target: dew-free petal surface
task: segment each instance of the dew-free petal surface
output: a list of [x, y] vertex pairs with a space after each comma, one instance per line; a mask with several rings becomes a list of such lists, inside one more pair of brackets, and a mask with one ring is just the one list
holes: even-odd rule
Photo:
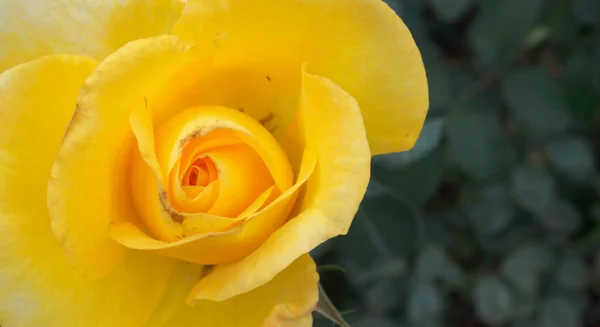
[[[51, 228], [46, 199], [48, 179], [65, 130], [73, 113], [79, 89], [96, 64], [93, 60], [74, 56], [49, 56], [21, 65], [4, 72], [0, 77], [0, 231], [0, 318], [1, 326], [43, 326], [47, 327], [84, 326], [128, 327], [139, 326], [146, 321], [158, 303], [165, 289], [172, 266], [171, 260], [142, 253], [130, 253], [124, 257], [119, 257], [119, 263], [108, 276], [98, 279], [89, 279], [81, 275], [66, 257]], [[90, 256], [81, 259], [85, 262], [95, 260], [102, 264], [105, 258]]]
[[189, 291], [202, 272], [202, 267], [182, 264], [177, 267], [171, 279], [173, 283], [152, 318], [145, 327], [179, 327], [200, 326], [223, 327], [279, 327], [283, 326], [306, 327], [312, 326], [312, 320], [311, 313], [315, 306], [318, 299], [318, 277], [315, 264], [310, 256], [306, 254], [296, 260], [279, 274], [266, 284], [252, 291], [222, 302], [215, 302], [207, 300], [195, 301], [193, 308], [183, 302]]
[[48, 54], [66, 54], [85, 55], [100, 60], [130, 41], [170, 32], [179, 17], [184, 4], [179, 0], [54, 0], [50, 1], [44, 0], [0, 0], [0, 68], [0, 72], [13, 66]]
[[240, 261], [227, 265], [218, 266], [194, 288], [191, 295], [198, 299], [224, 300], [253, 289], [267, 282], [297, 258], [330, 238], [347, 232], [366, 190], [370, 173], [370, 153], [360, 110], [356, 101], [337, 85], [327, 78], [303, 72], [302, 89], [297, 118], [296, 122], [300, 131], [299, 147], [316, 154], [316, 165], [313, 173], [306, 183], [305, 192], [300, 200], [299, 213], [275, 232], [255, 251]]
[[[59, 152], [53, 168], [48, 190], [48, 205], [54, 231], [62, 243], [69, 257], [86, 276], [100, 277], [108, 273], [118, 262], [116, 253], [125, 250], [108, 236], [109, 225], [116, 220], [139, 221], [139, 211], [133, 206], [132, 192], [138, 191], [137, 186], [130, 183], [131, 162], [132, 152], [137, 150], [134, 136], [129, 123], [130, 114], [137, 107], [145, 107], [153, 94], [162, 89], [171, 75], [196, 58], [188, 45], [171, 36], [160, 36], [131, 42], [101, 62], [86, 81], [79, 95], [76, 111], [67, 129]], [[107, 258], [100, 267], [94, 260], [112, 257], [116, 258], [111, 263]]]
[[303, 157], [299, 175], [296, 183], [263, 209], [246, 218], [244, 223], [229, 230], [222, 232], [198, 234], [186, 237], [176, 241], [168, 242], [157, 240], [146, 234], [132, 223], [126, 222], [119, 222], [113, 223], [110, 229], [110, 234], [116, 241], [125, 246], [132, 249], [149, 251], [193, 263], [202, 264], [224, 264], [234, 262], [243, 258], [259, 247], [270, 235], [287, 221], [300, 189], [311, 176], [315, 168], [315, 154], [307, 150]]
[[292, 117], [296, 103], [293, 99], [299, 95], [300, 67], [305, 61], [310, 64], [311, 72], [331, 79], [356, 99], [362, 111], [372, 154], [376, 154], [408, 150], [414, 145], [424, 122], [428, 106], [428, 92], [425, 71], [419, 51], [408, 29], [391, 8], [381, 0], [265, 0], [249, 1], [227, 0], [189, 0], [180, 20], [172, 32], [187, 42], [197, 44], [199, 49], [214, 55], [214, 70], [210, 78], [197, 90], [199, 101], [209, 101], [219, 105], [238, 106], [259, 120], [265, 120], [267, 125], [284, 126]]

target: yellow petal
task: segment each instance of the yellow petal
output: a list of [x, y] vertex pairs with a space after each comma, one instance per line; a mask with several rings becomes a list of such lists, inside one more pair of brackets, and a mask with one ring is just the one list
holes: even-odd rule
[[129, 125], [129, 117], [133, 109], [146, 106], [146, 98], [162, 89], [172, 74], [196, 59], [189, 47], [174, 37], [162, 36], [132, 42], [105, 59], [87, 80], [79, 96], [76, 112], [68, 127], [49, 182], [48, 203], [53, 228], [71, 260], [84, 275], [91, 277], [100, 277], [111, 271], [125, 249], [113, 241], [107, 234], [110, 223], [114, 220], [137, 221], [138, 217], [131, 198], [130, 171], [131, 154], [135, 147], [135, 141]]
[[[234, 219], [207, 214], [202, 212], [190, 214], [175, 212], [170, 208], [167, 197], [164, 190], [158, 181], [156, 175], [145, 161], [142, 158], [139, 153], [144, 151], [140, 148], [140, 152], [135, 151], [132, 153], [131, 188], [133, 195], [133, 201], [140, 216], [143, 227], [149, 231], [151, 235], [161, 240], [172, 241], [194, 234], [202, 234], [214, 232], [222, 232], [230, 229], [244, 222], [244, 219]], [[206, 190], [202, 195], [206, 195], [209, 190]]]
[[117, 242], [132, 249], [149, 251], [193, 263], [204, 264], [223, 264], [233, 262], [245, 257], [260, 246], [274, 231], [285, 223], [298, 195], [299, 190], [313, 173], [316, 159], [312, 152], [307, 151], [303, 157], [300, 173], [296, 183], [263, 209], [244, 219], [242, 224], [224, 232], [196, 234], [173, 242], [166, 242], [154, 239], [147, 235], [135, 225], [127, 222], [114, 222], [110, 229], [110, 234]]
[[244, 218], [249, 216], [255, 213], [259, 210], [266, 206], [270, 202], [269, 199], [277, 198], [273, 195], [277, 193], [275, 185], [273, 185], [267, 189], [255, 199], [253, 203], [251, 204], [241, 213], [237, 216]]
[[[195, 214], [180, 214], [184, 220], [182, 224], [175, 224], [172, 215], [165, 211], [165, 199], [159, 198], [159, 194], [165, 194], [164, 186], [167, 182], [158, 163], [156, 156], [153, 124], [149, 110], [145, 107], [138, 107], [131, 114], [129, 118], [130, 124], [138, 145], [138, 151], [132, 152], [132, 184], [133, 200], [137, 207], [145, 226], [159, 239], [174, 240], [180, 237], [187, 236], [187, 233], [197, 233], [220, 232], [236, 226], [243, 222], [200, 212]], [[213, 184], [205, 189], [202, 195], [218, 193], [218, 184], [215, 192], [211, 192]]]
[[283, 125], [290, 120], [296, 104], [290, 100], [297, 96], [300, 79], [299, 66], [308, 61], [312, 72], [331, 79], [354, 97], [361, 108], [372, 154], [407, 150], [413, 146], [421, 130], [428, 108], [428, 93], [425, 72], [420, 54], [409, 31], [398, 16], [382, 0], [363, 0], [359, 1], [337, 0], [306, 1], [296, 0], [264, 0], [248, 1], [226, 0], [190, 0], [180, 20], [173, 29], [173, 34], [215, 56], [213, 77], [205, 82], [198, 92], [212, 104], [242, 107], [257, 119], [269, 117], [274, 123]]
[[[221, 232], [243, 223], [243, 219], [228, 219], [223, 217], [240, 217], [242, 212], [250, 207], [275, 180], [280, 189], [287, 190], [292, 183], [292, 172], [284, 152], [273, 137], [259, 124], [246, 115], [229, 108], [208, 106], [188, 109], [171, 117], [161, 125], [155, 138], [149, 110], [136, 110], [130, 117], [131, 126], [138, 142], [139, 154], [133, 153], [132, 172], [133, 199], [145, 225], [153, 236], [162, 241], [173, 241], [190, 235], [211, 232]], [[204, 188], [202, 194], [188, 202], [181, 202], [188, 196], [179, 177], [185, 175], [185, 170], [176, 165], [190, 165], [198, 156], [203, 156], [217, 167], [219, 177]], [[203, 197], [208, 193], [217, 197]], [[222, 227], [210, 230], [218, 225]], [[161, 182], [168, 175], [168, 180]]]
[[[167, 259], [140, 253], [131, 253], [116, 267], [111, 275], [101, 279], [90, 280], [80, 275], [66, 258], [51, 229], [46, 200], [47, 184], [54, 159], [58, 153], [63, 133], [74, 111], [77, 92], [96, 64], [93, 60], [74, 56], [49, 56], [21, 65], [0, 74], [0, 183], [0, 259], [0, 323], [4, 326], [40, 326], [51, 327], [74, 326], [99, 326], [126, 327], [139, 326], [146, 321], [160, 300], [168, 281], [172, 263]], [[102, 260], [101, 256], [89, 260]]]
[[42, 0], [24, 1], [2, 0], [0, 4], [0, 38], [0, 72], [10, 67], [45, 55], [66, 53], [89, 56], [100, 60], [130, 41], [170, 32], [173, 25], [179, 17], [184, 4], [179, 0], [157, 0], [153, 1], [123, 0], [107, 0], [103, 1], [89, 0], [76, 1], [70, 0], [56, 0], [50, 1]]
[[[223, 107], [208, 106], [188, 109], [170, 118], [160, 129], [157, 135], [157, 146], [158, 162], [164, 173], [178, 179], [178, 175], [173, 175], [174, 165], [178, 161], [185, 165], [194, 160], [186, 160], [186, 157], [204, 156], [214, 163], [218, 171], [219, 195], [207, 213], [229, 217], [235, 217], [251, 204], [253, 200], [276, 181], [278, 187], [282, 190], [289, 188], [292, 182], [292, 172], [285, 154], [276, 141], [263, 127], [246, 115], [235, 110]], [[217, 141], [219, 138], [210, 138], [215, 133], [227, 140], [232, 139], [239, 143], [228, 144], [221, 142], [209, 146], [207, 141]], [[198, 150], [195, 156], [187, 155], [194, 150]], [[179, 181], [170, 180], [171, 184]]]
[[318, 299], [318, 292], [317, 288], [318, 276], [314, 262], [308, 254], [299, 258], [274, 278], [264, 285], [250, 292], [222, 302], [213, 302], [208, 300], [198, 301], [191, 307], [183, 303], [184, 299], [195, 281], [201, 274], [200, 266], [180, 265], [175, 271], [167, 293], [152, 318], [145, 327], [186, 327], [193, 326], [228, 327], [277, 327], [281, 326], [308, 327], [312, 326], [312, 320], [311, 313], [315, 306]]
[[351, 96], [330, 80], [319, 76], [303, 73], [302, 88], [297, 122], [304, 138], [302, 142], [308, 151], [315, 151], [317, 159], [317, 165], [313, 174], [307, 181], [305, 193], [298, 214], [276, 231], [255, 251], [240, 261], [228, 265], [218, 266], [194, 288], [195, 299], [224, 300], [245, 292], [265, 283], [297, 258], [328, 239], [347, 232], [368, 184], [370, 169], [370, 153], [358, 104]]
[[132, 133], [134, 134], [137, 144], [137, 148], [143, 161], [150, 169], [161, 184], [162, 185], [166, 185], [167, 175], [163, 174], [160, 166], [156, 158], [155, 141], [151, 114], [147, 107], [135, 107], [132, 111], [129, 117], [129, 121]]
[[182, 149], [174, 145], [194, 134], [201, 132], [200, 137], [218, 129], [230, 129], [236, 131], [236, 135], [257, 152], [264, 162], [280, 190], [286, 190], [292, 184], [293, 175], [285, 153], [275, 139], [265, 128], [245, 114], [227, 107], [213, 106], [189, 108], [180, 112], [174, 110], [170, 119], [160, 127], [157, 137], [157, 155], [159, 164], [166, 175], [171, 170], [182, 153]]
[[219, 171], [220, 194], [208, 213], [226, 217], [236, 217], [252, 204], [254, 200], [262, 194], [267, 189], [273, 185], [273, 180], [263, 162], [256, 152], [246, 144], [239, 144], [213, 149], [206, 152], [206, 156], [213, 160]]

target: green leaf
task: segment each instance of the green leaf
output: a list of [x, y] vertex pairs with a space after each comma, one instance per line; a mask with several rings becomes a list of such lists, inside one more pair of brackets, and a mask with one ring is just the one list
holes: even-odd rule
[[369, 312], [382, 314], [394, 310], [400, 301], [401, 290], [396, 279], [380, 279], [375, 282], [368, 290], [365, 295], [365, 301]]
[[567, 136], [550, 142], [545, 149], [550, 162], [556, 169], [575, 182], [584, 182], [589, 181], [592, 176], [596, 173], [595, 160], [591, 143], [585, 138], [577, 136]]
[[593, 220], [594, 220], [599, 223], [600, 223], [600, 203], [596, 203], [592, 205], [591, 206], [588, 210], [589, 214]]
[[480, 234], [494, 234], [504, 231], [511, 222], [515, 214], [515, 209], [510, 195], [508, 186], [504, 184], [497, 184], [483, 189], [481, 193], [481, 200], [467, 208], [467, 213], [475, 227]]
[[320, 259], [325, 255], [330, 252], [332, 247], [333, 243], [332, 241], [327, 241], [319, 245], [312, 250], [310, 251], [310, 255], [316, 260], [318, 261]]
[[[402, 256], [407, 255], [413, 252], [417, 245], [417, 237], [416, 232], [417, 228], [416, 221], [421, 217], [415, 217], [415, 212], [409, 207], [409, 203], [402, 202], [388, 194], [381, 197], [363, 200], [358, 214], [357, 215], [358, 220], [353, 224], [351, 229], [362, 229], [367, 233], [367, 237], [376, 245], [380, 253], [385, 252], [391, 256]], [[361, 251], [362, 244], [365, 240], [354, 240], [354, 244], [353, 251]]]
[[[370, 231], [362, 226], [367, 223], [363, 221], [368, 219], [358, 214], [354, 219], [348, 234], [343, 237], [335, 238], [332, 246], [334, 251], [339, 254], [344, 261], [348, 261], [355, 266], [354, 269], [348, 269], [349, 274], [359, 273], [360, 268], [365, 269], [370, 268], [381, 255], [380, 245], [374, 242], [377, 241], [372, 239]], [[344, 267], [348, 268], [345, 263], [344, 262]]]
[[502, 81], [502, 92], [517, 121], [532, 132], [542, 136], [563, 131], [569, 127], [569, 120], [568, 111], [564, 96], [561, 90], [556, 82], [550, 79], [537, 69], [531, 68], [526, 68], [510, 72]]
[[439, 144], [442, 135], [443, 121], [441, 118], [427, 120], [415, 145], [411, 150], [404, 152], [394, 153], [378, 156], [376, 160], [386, 167], [388, 169], [394, 169], [405, 166], [418, 161], [430, 154]]
[[451, 111], [446, 120], [446, 131], [452, 156], [461, 170], [478, 181], [485, 182], [502, 175], [506, 172], [513, 157], [512, 150], [503, 134], [495, 113], [491, 108], [475, 104], [468, 104]]
[[496, 325], [502, 324], [508, 321], [512, 315], [513, 307], [513, 296], [505, 284], [497, 276], [482, 276], [476, 280], [473, 298], [474, 303], [477, 314], [483, 321], [489, 324]]
[[[457, 229], [463, 235], [469, 234], [468, 229], [468, 222], [465, 216], [460, 212], [458, 208], [449, 208], [447, 210], [432, 212], [426, 212], [424, 216], [424, 228], [426, 236], [426, 241], [434, 243], [442, 248], [454, 243], [460, 237], [457, 233]], [[423, 243], [422, 249], [426, 248], [428, 243]]]
[[420, 8], [416, 2], [412, 1], [384, 0], [401, 18], [409, 29], [420, 49], [422, 43], [429, 41], [427, 31], [426, 21], [420, 11]]
[[582, 53], [575, 53], [568, 61], [564, 69], [562, 79], [565, 90], [567, 100], [570, 106], [570, 110], [571, 116], [578, 120], [578, 121], [587, 125], [591, 122], [598, 110], [600, 103], [600, 89], [597, 83], [596, 72], [591, 68], [595, 65], [593, 56]]
[[546, 212], [553, 202], [556, 195], [556, 186], [554, 181], [548, 172], [542, 169], [538, 169], [531, 167], [522, 166], [516, 169], [511, 176], [511, 188], [516, 201], [524, 208], [534, 213], [542, 214]]
[[[365, 198], [362, 203], [360, 208], [347, 235], [334, 239], [333, 250], [340, 258], [340, 262], [347, 271], [348, 280], [357, 288], [365, 287], [365, 282], [380, 275], [393, 275], [397, 277], [404, 272], [404, 263], [391, 260], [413, 253], [417, 245], [417, 217], [413, 216], [415, 213], [409, 205], [410, 203], [399, 201], [388, 193], [380, 196]], [[382, 260], [387, 264], [380, 268]]]
[[527, 320], [533, 317], [536, 312], [537, 308], [538, 300], [538, 295], [536, 294], [517, 292], [513, 293], [514, 304], [513, 319], [523, 319]]
[[479, 234], [479, 244], [486, 253], [493, 254], [503, 255], [522, 244], [526, 243], [539, 233], [539, 228], [536, 223], [530, 220], [524, 221], [517, 219], [515, 219], [518, 223], [513, 224], [502, 233], [494, 234]]
[[427, 320], [419, 321], [418, 323], [410, 325], [412, 327], [443, 327], [447, 325], [443, 322], [443, 318], [437, 316], [433, 316], [426, 319]]
[[511, 327], [540, 327], [536, 322], [528, 320], [516, 320], [518, 321], [514, 321], [508, 326]]
[[437, 62], [433, 65], [426, 66], [427, 76], [430, 98], [430, 112], [443, 112], [444, 110], [449, 104], [453, 96], [452, 93], [452, 80], [450, 75], [447, 70], [443, 67], [441, 63]]
[[359, 318], [356, 322], [351, 323], [353, 327], [398, 327], [403, 326], [398, 324], [399, 323], [387, 317], [375, 316], [367, 316]]
[[[471, 25], [469, 33], [469, 40], [476, 52], [481, 62], [485, 65], [501, 65], [510, 62], [517, 54], [528, 32], [532, 29], [540, 14], [540, 10], [543, 4], [543, 0], [505, 0], [501, 1], [497, 0], [482, 0], [480, 11], [475, 20]], [[446, 1], [450, 3], [453, 1]]]
[[430, 42], [420, 42], [418, 44], [423, 60], [426, 71], [429, 90], [429, 111], [432, 113], [445, 111], [454, 96], [453, 91], [453, 83], [450, 71], [445, 64], [445, 59], [439, 52], [435, 45]]
[[600, 249], [599, 249], [594, 253], [592, 265], [591, 269], [593, 270], [591, 272], [592, 276], [591, 277], [595, 280], [597, 281], [600, 280]]
[[539, 326], [548, 327], [576, 327], [580, 326], [579, 315], [576, 309], [570, 301], [559, 298], [549, 298], [542, 307], [539, 318]]
[[444, 249], [437, 245], [429, 245], [421, 250], [416, 260], [414, 273], [417, 280], [427, 283], [434, 283], [440, 281], [449, 286], [454, 287], [458, 287], [462, 285], [464, 281], [464, 274], [459, 266], [448, 258]]
[[385, 195], [388, 191], [388, 187], [387, 187], [380, 182], [375, 179], [376, 178], [371, 178], [368, 185], [367, 190], [365, 194], [365, 198], [374, 198], [379, 197]]
[[502, 274], [518, 289], [526, 294], [534, 293], [538, 288], [541, 278], [541, 274], [547, 271], [550, 267], [554, 259], [552, 250], [546, 245], [539, 243], [528, 243], [512, 251], [502, 262], [501, 269]]
[[582, 22], [588, 24], [597, 24], [600, 11], [600, 3], [596, 0], [574, 0], [573, 4], [575, 16]]
[[417, 283], [412, 288], [408, 303], [408, 317], [411, 322], [418, 323], [431, 320], [433, 318], [439, 317], [442, 313], [445, 307], [444, 298], [435, 287], [428, 283]]
[[473, 3], [472, 0], [455, 0], [451, 1], [445, 0], [429, 0], [430, 4], [435, 11], [439, 18], [444, 21], [451, 22], [456, 20], [468, 10]]
[[436, 192], [441, 181], [442, 165], [442, 151], [438, 148], [428, 154], [423, 158], [407, 166], [399, 167], [392, 169], [388, 168], [389, 166], [381, 162], [382, 156], [377, 156], [373, 158], [371, 170], [371, 178], [388, 188], [388, 192], [393, 192], [407, 201], [417, 204], [423, 203], [430, 199]]
[[324, 265], [319, 265], [317, 268], [317, 269], [319, 273], [328, 272], [340, 272], [344, 273], [346, 272], [344, 268], [338, 265], [332, 264], [328, 264]]
[[566, 200], [562, 199], [554, 199], [544, 211], [536, 215], [537, 220], [550, 231], [558, 235], [555, 236], [568, 236], [578, 231], [582, 223], [582, 219], [581, 215], [575, 206]]
[[567, 289], [574, 290], [580, 290], [585, 288], [587, 284], [588, 278], [587, 267], [585, 262], [581, 258], [574, 256], [566, 256], [561, 262], [558, 268], [556, 278], [557, 282], [561, 285]]
[[524, 41], [523, 47], [528, 49], [536, 47], [546, 41], [551, 35], [551, 27], [543, 25], [539, 25], [533, 29], [527, 36], [527, 37]]

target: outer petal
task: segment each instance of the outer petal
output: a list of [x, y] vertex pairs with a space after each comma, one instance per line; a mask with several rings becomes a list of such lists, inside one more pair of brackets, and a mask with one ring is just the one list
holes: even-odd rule
[[179, 0], [55, 0], [51, 1], [43, 0], [0, 0], [0, 68], [0, 72], [14, 65], [28, 61], [44, 55], [63, 53], [85, 55], [98, 59], [102, 59], [129, 41], [170, 32], [173, 25], [179, 17], [184, 4]]
[[0, 325], [5, 326], [84, 326], [129, 327], [141, 325], [149, 316], [158, 303], [164, 291], [172, 265], [171, 261], [139, 253], [131, 253], [108, 277], [97, 280], [88, 280], [76, 272], [66, 258], [51, 230], [46, 203], [47, 181], [65, 129], [74, 110], [78, 90], [95, 65], [94, 60], [73, 56], [50, 56], [19, 66], [0, 74], [0, 170], [0, 280]]
[[[265, 116], [272, 121], [286, 120], [295, 109], [293, 101], [282, 107], [282, 102], [291, 92], [297, 95], [299, 80], [298, 67], [305, 62], [309, 63], [313, 72], [331, 79], [354, 97], [361, 107], [372, 154], [406, 150], [412, 147], [418, 137], [427, 112], [428, 96], [425, 72], [420, 54], [409, 31], [397, 15], [382, 0], [263, 0], [249, 1], [227, 0], [189, 0], [181, 19], [174, 28], [173, 33], [215, 55], [215, 66], [222, 71], [208, 86], [217, 84], [218, 88], [203, 91], [206, 96], [213, 97], [214, 104], [233, 105], [233, 100], [237, 104], [250, 106], [257, 93], [264, 100], [260, 107], [274, 110], [273, 114]], [[240, 76], [246, 76], [249, 81], [254, 81], [251, 87], [239, 83]], [[282, 84], [288, 88], [287, 95], [281, 93]], [[240, 98], [247, 95], [249, 99]]]
[[370, 170], [370, 154], [360, 110], [355, 100], [332, 81], [319, 76], [303, 73], [303, 81], [301, 99], [298, 111], [299, 130], [303, 131], [306, 152], [315, 152], [317, 156], [317, 164], [315, 170], [307, 182], [299, 213], [282, 227], [272, 234], [262, 246], [245, 258], [235, 263], [217, 267], [197, 284], [190, 296], [199, 299], [223, 300], [248, 291], [267, 282], [297, 258], [331, 237], [346, 233], [367, 187]]
[[193, 53], [187, 45], [170, 36], [162, 36], [132, 42], [105, 59], [88, 79], [80, 93], [76, 111], [66, 133], [52, 172], [48, 195], [48, 206], [52, 220], [52, 226], [70, 259], [82, 273], [90, 277], [99, 277], [109, 273], [118, 262], [126, 249], [115, 242], [107, 235], [109, 225], [116, 220], [137, 221], [137, 214], [133, 206], [129, 174], [131, 153], [135, 148], [135, 141], [129, 125], [129, 117], [132, 110], [146, 105], [151, 95], [162, 89], [174, 72], [186, 66], [190, 60], [195, 60]]
[[183, 301], [196, 279], [202, 272], [200, 266], [180, 265], [171, 278], [172, 282], [167, 293], [150, 321], [145, 327], [190, 327], [194, 326], [227, 327], [274, 327], [284, 326], [307, 327], [312, 326], [311, 313], [315, 306], [318, 299], [318, 276], [314, 262], [309, 255], [304, 255], [295, 261], [273, 279], [264, 285], [252, 291], [222, 302], [215, 302], [207, 300], [197, 301], [194, 307], [187, 306]]

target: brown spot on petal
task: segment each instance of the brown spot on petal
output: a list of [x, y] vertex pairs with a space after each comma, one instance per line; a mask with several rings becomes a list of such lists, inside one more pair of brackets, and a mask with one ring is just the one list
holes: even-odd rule
[[167, 194], [165, 191], [163, 191], [159, 193], [159, 198], [164, 210], [168, 213], [172, 220], [178, 223], [182, 223], [184, 219], [184, 216], [178, 212], [173, 209], [170, 205], [168, 201]]
[[179, 147], [181, 149], [183, 149], [190, 141], [196, 137], [200, 136], [200, 131], [196, 131], [192, 133], [184, 138], [180, 140]]
[[205, 277], [211, 273], [214, 270], [215, 266], [213, 265], [204, 265], [200, 275], [200, 279]]
[[269, 123], [274, 119], [274, 114], [271, 112], [269, 112], [265, 117], [259, 120], [260, 124], [264, 126]]

